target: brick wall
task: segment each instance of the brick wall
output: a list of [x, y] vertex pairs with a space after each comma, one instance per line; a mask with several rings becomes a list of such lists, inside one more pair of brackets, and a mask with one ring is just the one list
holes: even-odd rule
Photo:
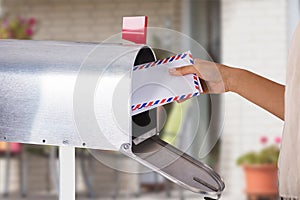
[[2, 14], [2, 0], [0, 0], [0, 17]]
[[172, 22], [171, 29], [180, 30], [180, 21], [181, 17], [178, 13], [181, 5], [180, 0], [153, 0], [149, 1], [143, 0], [138, 1], [134, 0], [50, 0], [46, 1], [32, 0], [26, 0], [22, 1], [16, 0], [2, 0], [2, 3], [4, 11], [10, 13], [23, 16], [34, 17], [39, 21], [39, 30], [34, 39], [64, 40], [87, 41], [102, 41], [114, 34], [119, 33], [122, 27], [122, 16], [141, 15], [149, 15], [149, 26], [165, 27], [168, 20]]
[[[287, 24], [287, 4], [285, 0], [261, 0], [257, 1], [247, 0], [222, 0], [222, 61], [226, 64], [244, 68], [260, 74], [280, 83], [285, 83], [285, 70], [287, 58], [288, 43]], [[227, 193], [239, 197], [234, 199], [241, 199], [240, 195], [244, 188], [243, 174], [241, 169], [235, 165], [235, 161], [238, 156], [247, 151], [259, 149], [262, 147], [259, 142], [259, 138], [264, 135], [270, 137], [270, 142], [274, 142], [274, 136], [278, 136], [282, 134], [283, 123], [272, 115], [235, 94], [226, 94], [225, 101], [225, 109], [226, 107], [224, 132], [222, 137], [223, 141], [222, 152], [222, 167], [224, 178], [227, 184]]]

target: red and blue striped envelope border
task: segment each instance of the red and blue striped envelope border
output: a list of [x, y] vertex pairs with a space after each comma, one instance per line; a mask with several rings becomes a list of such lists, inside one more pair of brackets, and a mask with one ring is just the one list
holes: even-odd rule
[[[132, 111], [140, 110], [146, 108], [154, 106], [158, 106], [166, 104], [171, 102], [174, 101], [186, 99], [199, 95], [199, 91], [202, 91], [201, 85], [200, 85], [198, 76], [195, 74], [193, 75], [193, 79], [195, 90], [196, 88], [198, 92], [169, 97], [170, 98], [159, 99], [152, 101], [141, 103], [134, 105], [131, 106]], [[193, 58], [191, 53], [192, 52], [189, 51], [179, 54], [160, 60], [139, 65], [133, 67], [133, 71], [146, 69], [149, 68], [158, 66], [163, 64], [170, 63], [180, 60], [184, 59], [188, 60], [189, 64], [194, 64]]]

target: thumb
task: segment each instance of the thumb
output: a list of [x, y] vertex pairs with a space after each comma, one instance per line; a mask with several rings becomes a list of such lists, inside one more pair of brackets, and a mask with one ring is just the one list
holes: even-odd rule
[[199, 73], [197, 69], [192, 65], [188, 65], [188, 66], [181, 67], [179, 68], [175, 68], [169, 69], [169, 72], [171, 75], [178, 76], [189, 74], [197, 74], [199, 77]]

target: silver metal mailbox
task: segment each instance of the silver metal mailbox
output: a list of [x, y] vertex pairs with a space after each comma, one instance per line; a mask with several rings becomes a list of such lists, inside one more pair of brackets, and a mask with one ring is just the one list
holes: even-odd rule
[[220, 176], [207, 166], [161, 140], [157, 128], [157, 108], [131, 117], [131, 75], [133, 66], [155, 60], [155, 55], [149, 46], [141, 45], [107, 44], [68, 42], [38, 41], [0, 40], [0, 141], [47, 145], [66, 146], [119, 151], [161, 174], [167, 178], [187, 189], [204, 195], [208, 199], [218, 199], [224, 189], [224, 184]]

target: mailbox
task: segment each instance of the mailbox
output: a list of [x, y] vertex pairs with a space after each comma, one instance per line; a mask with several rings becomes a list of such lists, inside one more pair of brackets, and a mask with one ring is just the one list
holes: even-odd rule
[[155, 55], [150, 47], [143, 45], [102, 44], [65, 42], [1, 40], [0, 45], [0, 77], [1, 81], [0, 92], [0, 141], [47, 145], [66, 146], [108, 150], [117, 150], [158, 172], [169, 179], [189, 190], [215, 198], [219, 197], [224, 188], [224, 184], [222, 180], [212, 169], [161, 140], [158, 135], [157, 122], [157, 108], [153, 109], [131, 117], [130, 101], [131, 95], [131, 69], [136, 65], [155, 60]]
[[218, 199], [224, 189], [224, 184], [219, 175], [206, 165], [191, 157], [163, 141], [159, 137], [157, 118], [157, 108], [152, 109], [134, 116], [131, 115], [131, 98], [132, 70], [133, 66], [156, 60], [153, 50], [149, 46], [132, 44], [118, 44], [42, 41], [0, 40], [0, 141], [33, 144], [63, 146], [119, 151], [142, 164], [154, 170], [179, 185], [194, 192], [202, 194], [206, 199]]

